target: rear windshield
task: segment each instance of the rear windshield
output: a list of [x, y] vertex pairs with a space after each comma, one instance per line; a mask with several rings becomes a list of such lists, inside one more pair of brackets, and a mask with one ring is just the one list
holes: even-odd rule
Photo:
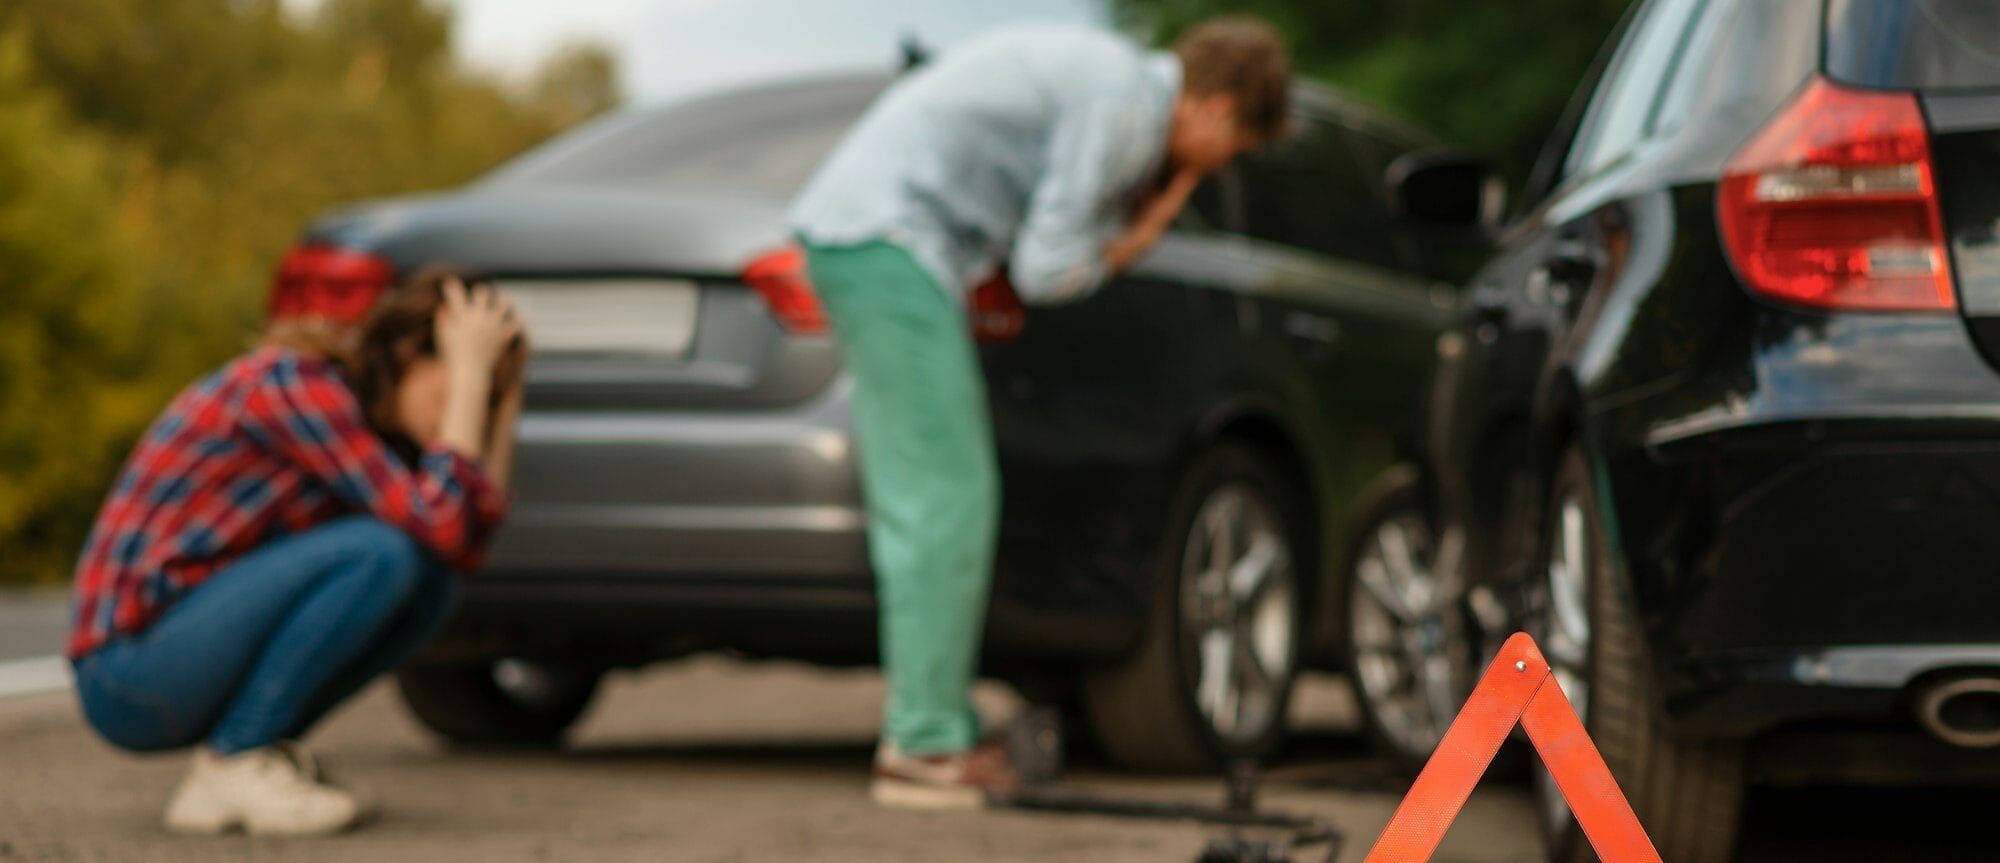
[[1828, 74], [1836, 80], [1865, 87], [1938, 90], [1947, 89], [2000, 88], [2000, 0], [1831, 0], [1826, 60]]
[[741, 193], [788, 197], [801, 187], [880, 88], [881, 82], [841, 82], [798, 87], [763, 89], [706, 98], [666, 108], [613, 116], [566, 134], [502, 166], [485, 179], [491, 184], [663, 189]]

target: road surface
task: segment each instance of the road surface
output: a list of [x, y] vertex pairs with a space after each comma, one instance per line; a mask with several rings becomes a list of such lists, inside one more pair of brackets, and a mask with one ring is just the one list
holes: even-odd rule
[[[360, 832], [327, 840], [168, 837], [155, 826], [158, 810], [183, 769], [184, 755], [137, 757], [107, 748], [83, 727], [67, 689], [0, 697], [0, 861], [424, 861], [430, 863], [525, 861], [1090, 861], [1094, 863], [1186, 863], [1214, 831], [1197, 826], [1013, 813], [931, 814], [881, 811], [866, 802], [865, 782], [881, 688], [869, 672], [820, 670], [787, 663], [744, 663], [711, 656], [615, 677], [564, 753], [466, 753], [441, 746], [406, 717], [389, 686], [379, 686], [329, 719], [309, 742], [346, 782], [372, 791], [387, 804], [384, 818]], [[1743, 863], [1783, 861], [1992, 860], [2000, 845], [1984, 827], [2000, 796], [1962, 793], [1766, 792], [1755, 797]], [[1267, 778], [1267, 806], [1328, 817], [1350, 835], [1344, 861], [1359, 860], [1404, 790], [1400, 777], [1369, 757], [1350, 727], [1344, 687], [1335, 679], [1312, 680], [1299, 704], [1304, 733]], [[1490, 781], [1477, 792], [1437, 858], [1442, 863], [1522, 863], [1539, 859], [1532, 804], [1520, 784]], [[1217, 785], [1205, 780], [1119, 777], [1084, 763], [1071, 778], [1095, 788], [1160, 798], [1214, 799]], [[0, 616], [0, 633], [40, 650], [60, 628], [60, 598], [39, 602], [40, 619], [17, 603]], [[1015, 707], [999, 686], [981, 691], [984, 712], [1001, 716]]]

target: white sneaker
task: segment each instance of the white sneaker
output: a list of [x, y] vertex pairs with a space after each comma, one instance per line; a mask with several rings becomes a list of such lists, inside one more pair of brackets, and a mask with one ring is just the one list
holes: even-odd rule
[[366, 816], [366, 808], [353, 794], [317, 782], [315, 767], [301, 749], [273, 746], [222, 757], [203, 747], [196, 752], [189, 772], [166, 809], [164, 823], [169, 831], [187, 834], [217, 834], [240, 828], [253, 835], [309, 836], [333, 834], [354, 826]]
[[339, 778], [298, 741], [284, 740], [274, 745], [280, 752], [298, 766], [300, 773], [318, 785], [345, 793], [356, 801], [359, 813], [358, 820], [365, 822], [379, 814], [380, 806], [374, 795]]

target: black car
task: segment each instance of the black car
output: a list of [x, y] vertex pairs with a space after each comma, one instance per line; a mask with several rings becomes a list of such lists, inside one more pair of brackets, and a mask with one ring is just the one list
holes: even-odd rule
[[[1364, 534], [1415, 538], [1402, 571], [1462, 608], [1490, 635], [1522, 624], [1540, 643], [1666, 860], [1699, 863], [1729, 858], [1746, 782], [1994, 781], [2000, 765], [2000, 483], [2000, 5], [1986, 0], [1648, 0], [1636, 6], [1546, 151], [1520, 214], [1501, 231], [1500, 250], [1469, 287], [1463, 325], [1445, 346], [1432, 413], [1428, 484], [1381, 511]], [[1546, 794], [1553, 859], [1588, 859], [1590, 853], [1557, 795]], [[1428, 669], [1434, 688], [1461, 686], [1457, 659]], [[1425, 617], [1412, 613], [1386, 630], [1409, 641]], [[1363, 563], [1389, 573], [1385, 553], [1362, 550]], [[1432, 728], [1450, 716], [1409, 713]]]
[[[552, 741], [580, 714], [603, 672], [712, 648], [829, 663], [873, 663], [877, 625], [847, 413], [850, 386], [781, 217], [791, 195], [889, 79], [873, 76], [805, 79], [610, 118], [560, 138], [458, 191], [351, 206], [316, 222], [278, 274], [273, 315], [354, 314], [395, 274], [433, 260], [486, 271], [520, 301], [538, 347], [529, 375], [513, 512], [450, 637], [400, 683], [418, 718], [453, 740]], [[1361, 490], [1418, 453], [1418, 409], [1452, 296], [1426, 269], [1426, 250], [1451, 244], [1392, 219], [1384, 170], [1398, 160], [1450, 162], [1421, 133], [1327, 91], [1303, 89], [1297, 135], [1208, 183], [1179, 227], [1129, 273], [1073, 306], [1026, 309], [997, 281], [973, 294], [968, 323], [979, 335], [1002, 463], [1005, 513], [985, 650], [986, 667], [1038, 701], [1080, 705], [1108, 754], [1130, 765], [1182, 769], [1268, 749], [1279, 735], [1296, 669], [1338, 657], [1341, 537]]]

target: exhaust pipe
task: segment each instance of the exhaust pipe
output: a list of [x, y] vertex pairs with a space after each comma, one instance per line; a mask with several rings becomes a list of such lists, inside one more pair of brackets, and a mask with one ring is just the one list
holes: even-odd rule
[[1924, 730], [1948, 744], [1966, 748], [1988, 748], [2000, 746], [2000, 677], [1960, 677], [1928, 686], [1919, 692], [1915, 707], [1916, 719]]

